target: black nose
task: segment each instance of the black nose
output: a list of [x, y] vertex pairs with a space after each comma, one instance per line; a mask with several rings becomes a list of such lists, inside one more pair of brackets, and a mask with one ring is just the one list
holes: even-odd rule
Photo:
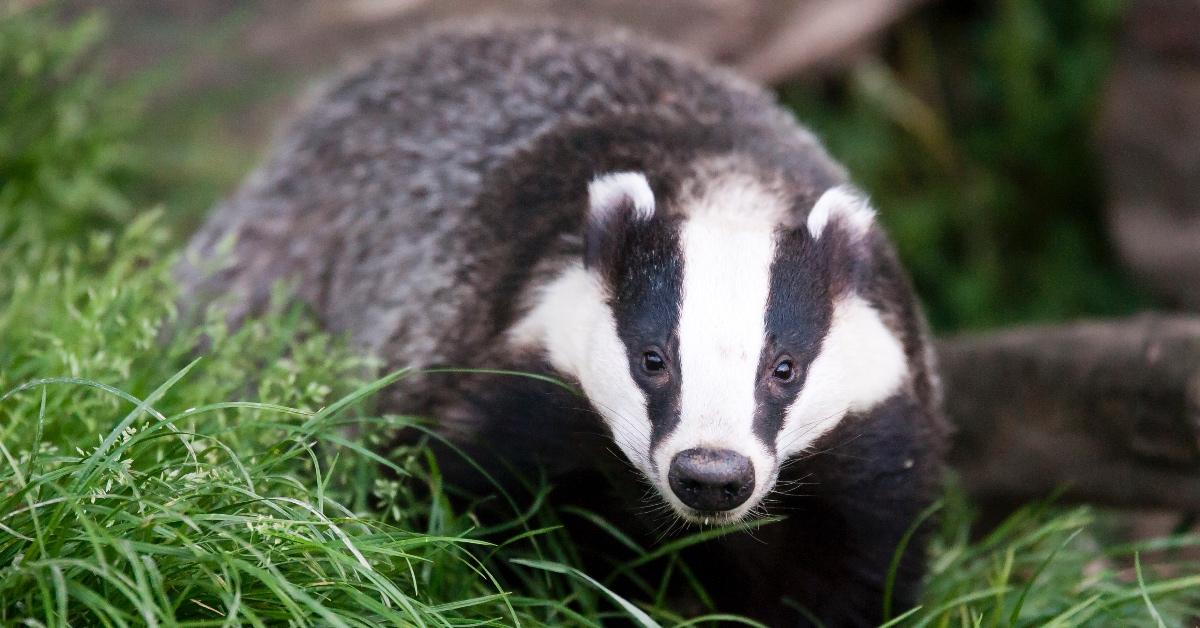
[[669, 485], [674, 493], [684, 504], [699, 511], [712, 512], [731, 510], [744, 503], [754, 490], [754, 470], [750, 459], [731, 450], [719, 450], [694, 448], [680, 452], [672, 460], [668, 474]]

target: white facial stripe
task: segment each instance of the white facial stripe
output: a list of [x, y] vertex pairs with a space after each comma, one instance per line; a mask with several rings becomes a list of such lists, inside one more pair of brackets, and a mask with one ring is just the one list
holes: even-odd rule
[[688, 511], [667, 487], [666, 474], [674, 454], [696, 447], [733, 450], [750, 458], [755, 470], [755, 492], [742, 507], [731, 513], [735, 518], [756, 505], [773, 484], [775, 464], [767, 448], [754, 436], [753, 425], [757, 405], [755, 397], [759, 361], [764, 339], [764, 315], [770, 287], [770, 268], [774, 255], [774, 235], [769, 223], [742, 225], [732, 216], [719, 216], [694, 213], [681, 230], [681, 248], [684, 260], [683, 293], [679, 325], [679, 355], [681, 378], [679, 423], [654, 453], [662, 494], [681, 512]]
[[510, 342], [518, 348], [542, 347], [554, 368], [577, 379], [610, 428], [616, 443], [629, 460], [645, 474], [650, 475], [649, 452], [651, 427], [644, 395], [631, 376], [625, 347], [618, 335], [615, 321], [598, 278], [576, 263], [540, 291], [531, 310], [509, 333]]
[[732, 219], [694, 218], [685, 223], [681, 236], [681, 248], [684, 260], [682, 304], [679, 325], [679, 359], [682, 377], [680, 424], [675, 430], [688, 436], [688, 446], [725, 447], [729, 438], [742, 434], [752, 434], [752, 423], [756, 408], [755, 393], [759, 361], [764, 339], [764, 319], [770, 286], [770, 268], [774, 254], [773, 229], [740, 226]]
[[808, 230], [814, 239], [819, 239], [829, 223], [837, 221], [850, 231], [853, 236], [860, 237], [867, 232], [874, 220], [875, 213], [866, 199], [848, 186], [839, 186], [827, 190], [818, 200], [810, 212], [807, 221]]
[[879, 312], [858, 295], [843, 296], [835, 305], [829, 331], [823, 342], [819, 355], [811, 364], [801, 393], [786, 412], [784, 426], [777, 440], [779, 458], [785, 458], [801, 451], [840, 422], [847, 413], [868, 410], [889, 398], [903, 385], [908, 376], [908, 365], [901, 343], [881, 320]]
[[602, 215], [615, 209], [627, 198], [633, 202], [636, 217], [640, 219], [650, 219], [655, 213], [655, 199], [645, 175], [639, 172], [617, 172], [595, 178], [588, 186], [589, 204], [594, 215]]

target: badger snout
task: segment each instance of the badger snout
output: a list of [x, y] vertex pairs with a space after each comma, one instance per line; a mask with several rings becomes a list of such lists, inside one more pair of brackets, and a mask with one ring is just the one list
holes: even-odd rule
[[668, 480], [672, 491], [682, 503], [698, 511], [707, 512], [720, 512], [734, 509], [746, 502], [753, 492], [755, 481], [753, 464], [749, 458], [732, 450], [722, 449], [693, 448], [680, 452], [672, 459], [668, 473]]

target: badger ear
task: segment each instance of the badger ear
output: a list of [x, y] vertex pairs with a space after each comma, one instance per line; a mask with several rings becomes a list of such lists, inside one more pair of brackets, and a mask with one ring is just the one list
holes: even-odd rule
[[586, 268], [595, 268], [615, 259], [627, 229], [636, 223], [649, 220], [655, 214], [655, 199], [645, 175], [639, 172], [619, 172], [599, 176], [592, 180], [588, 187], [588, 206], [585, 233], [585, 245], [584, 260]]
[[854, 240], [863, 238], [875, 223], [875, 212], [865, 195], [848, 185], [842, 185], [828, 189], [815, 203], [807, 218], [807, 229], [814, 240], [820, 239], [823, 233], [833, 227], [841, 229]]

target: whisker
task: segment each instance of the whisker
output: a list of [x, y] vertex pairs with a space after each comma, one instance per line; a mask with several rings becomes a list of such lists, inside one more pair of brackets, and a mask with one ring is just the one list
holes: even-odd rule
[[802, 452], [798, 455], [791, 458], [787, 462], [792, 463], [804, 460], [808, 460], [816, 456], [825, 454], [834, 455], [839, 455], [843, 457], [858, 460], [868, 460], [864, 457], [835, 452], [837, 449], [848, 445], [865, 435], [862, 433], [857, 433], [851, 437], [820, 450]]
[[787, 452], [797, 443], [820, 425], [837, 416], [846, 414], [847, 410], [838, 410], [824, 416], [816, 418], [800, 424], [791, 429], [797, 429], [804, 428], [801, 432], [793, 434], [789, 437], [785, 445], [781, 447], [777, 447], [777, 451]]

